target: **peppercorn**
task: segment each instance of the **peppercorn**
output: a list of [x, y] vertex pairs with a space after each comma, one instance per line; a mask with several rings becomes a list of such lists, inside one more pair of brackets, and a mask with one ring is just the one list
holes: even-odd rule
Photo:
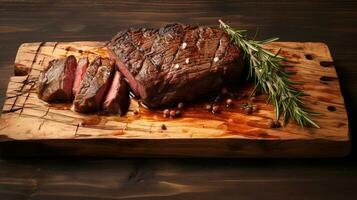
[[139, 109], [136, 109], [132, 112], [136, 115], [139, 114]]
[[229, 98], [226, 100], [226, 107], [231, 107], [233, 104], [233, 100]]
[[244, 111], [246, 115], [250, 115], [252, 112], [252, 108], [250, 107], [246, 107], [244, 110]]
[[170, 117], [174, 118], [176, 114], [175, 110], [171, 110], [169, 114], [170, 114]]
[[205, 108], [207, 111], [211, 111], [212, 109], [212, 105], [208, 104], [207, 105], [206, 103]]
[[269, 122], [269, 127], [272, 128], [280, 128], [281, 126], [280, 122], [276, 120], [271, 119]]
[[178, 108], [179, 109], [183, 109], [184, 105], [181, 101], [180, 104], [179, 102], [177, 106]]
[[164, 118], [169, 117], [170, 113], [169, 109], [165, 109], [163, 112], [163, 117], [166, 117]]
[[217, 114], [215, 113], [219, 113], [220, 109], [219, 105], [214, 105], [212, 108], [212, 113]]
[[162, 124], [161, 127], [162, 130], [166, 130], [167, 128], [165, 124]]
[[281, 126], [280, 122], [279, 121], [275, 121], [275, 126], [276, 128], [280, 128]]

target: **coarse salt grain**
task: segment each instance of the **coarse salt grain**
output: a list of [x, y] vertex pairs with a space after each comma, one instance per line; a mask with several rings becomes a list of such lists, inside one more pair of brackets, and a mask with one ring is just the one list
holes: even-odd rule
[[180, 68], [179, 64], [176, 64], [174, 67], [175, 69], [179, 69]]
[[182, 49], [185, 49], [187, 47], [187, 43], [183, 42], [185, 43], [182, 43]]
[[216, 56], [214, 59], [214, 62], [218, 62], [219, 60], [218, 56], [217, 58]]
[[186, 58], [185, 63], [188, 64], [189, 64], [189, 58]]

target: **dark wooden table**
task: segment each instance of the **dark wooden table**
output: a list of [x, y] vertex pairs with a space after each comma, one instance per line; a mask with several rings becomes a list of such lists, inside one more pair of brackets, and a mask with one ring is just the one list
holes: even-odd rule
[[[357, 164], [354, 160], [355, 154], [353, 149], [352, 155], [347, 158], [335, 159], [269, 159], [264, 160], [230, 159], [98, 159], [72, 158], [12, 159], [0, 160], [0, 199], [149, 199], [315, 199], [357, 199]], [[9, 77], [13, 74], [13, 63], [17, 48], [22, 42], [50, 41], [109, 40], [117, 31], [131, 26], [140, 27], [159, 27], [171, 22], [202, 24], [216, 26], [220, 17], [235, 26], [248, 29], [253, 33], [259, 28], [258, 38], [279, 36], [283, 41], [321, 41], [328, 44], [333, 55], [349, 114], [351, 135], [356, 132], [357, 86], [357, 41], [357, 1], [295, 0], [291, 1], [271, 0], [264, 2], [252, 0], [222, 2], [209, 0], [168, 2], [158, 1], [151, 2], [140, 1], [7, 1], [0, 0], [0, 103], [2, 104]]]

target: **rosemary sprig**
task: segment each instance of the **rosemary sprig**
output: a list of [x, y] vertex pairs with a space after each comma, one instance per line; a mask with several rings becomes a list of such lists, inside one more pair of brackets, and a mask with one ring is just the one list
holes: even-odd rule
[[304, 83], [290, 81], [290, 76], [295, 73], [286, 72], [283, 65], [280, 64], [281, 61], [287, 61], [287, 59], [279, 55], [280, 51], [275, 54], [263, 48], [262, 45], [278, 40], [278, 38], [273, 38], [261, 41], [249, 40], [246, 35], [246, 30], [241, 30], [232, 28], [219, 19], [220, 28], [226, 32], [237, 46], [243, 50], [245, 60], [249, 65], [249, 71], [248, 78], [253, 77], [255, 81], [255, 86], [254, 91], [258, 88], [265, 92], [268, 96], [268, 102], [273, 102], [277, 120], [279, 120], [282, 113], [285, 125], [291, 117], [294, 120], [303, 127], [308, 126], [319, 128], [319, 126], [311, 119], [311, 115], [316, 115], [317, 113], [306, 110], [303, 105], [304, 104], [300, 97], [307, 95], [306, 94], [291, 86]]

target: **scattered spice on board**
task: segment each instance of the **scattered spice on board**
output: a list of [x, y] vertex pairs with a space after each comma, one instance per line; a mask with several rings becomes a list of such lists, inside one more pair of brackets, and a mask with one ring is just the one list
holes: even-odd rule
[[161, 127], [162, 130], [166, 130], [167, 128], [165, 124], [162, 124]]
[[179, 109], [183, 109], [184, 105], [181, 101], [180, 104], [179, 102], [177, 106], [178, 108]]
[[215, 114], [219, 113], [220, 112], [220, 108], [219, 105], [214, 105], [212, 108], [212, 113]]

